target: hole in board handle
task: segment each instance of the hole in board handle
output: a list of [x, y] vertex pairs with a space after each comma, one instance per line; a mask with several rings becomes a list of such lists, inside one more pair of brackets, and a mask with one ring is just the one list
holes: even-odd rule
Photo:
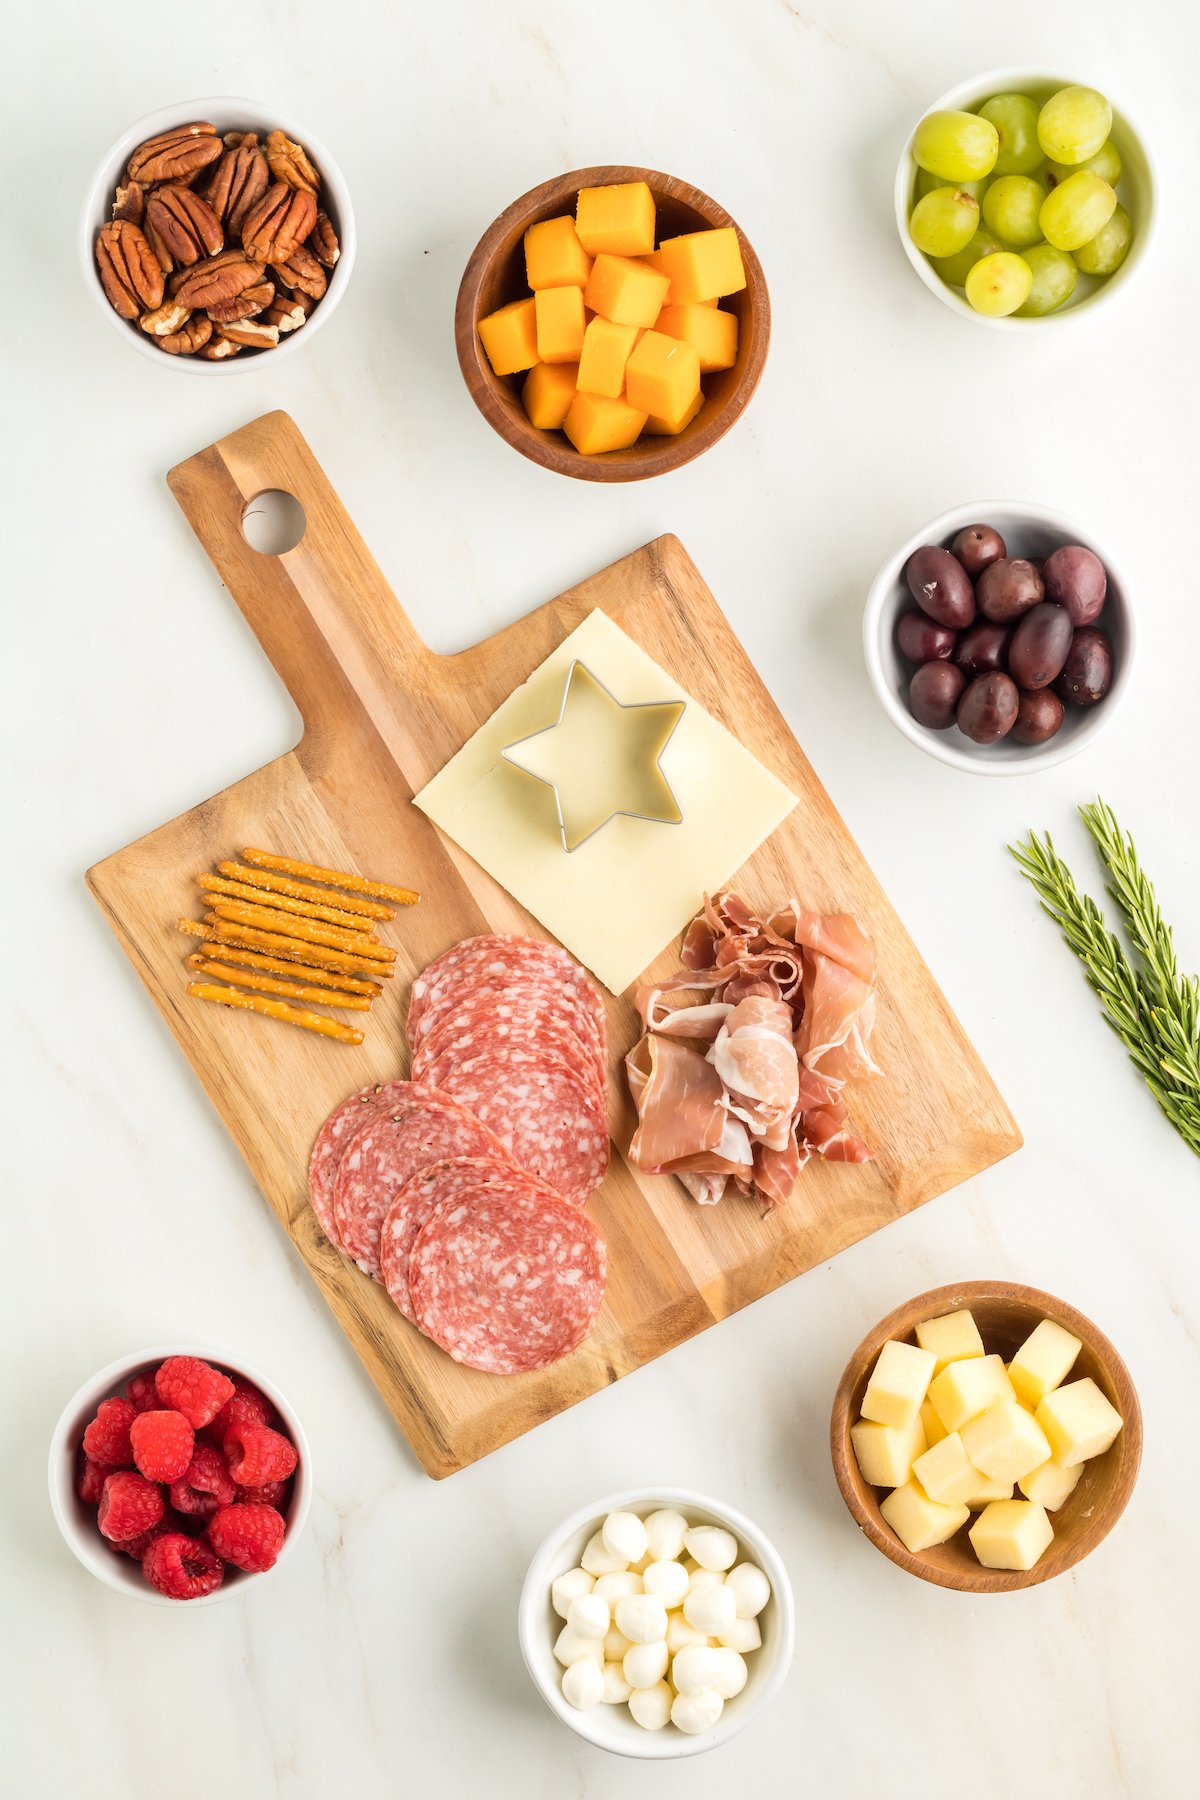
[[295, 548], [303, 539], [307, 523], [304, 508], [295, 496], [284, 490], [266, 490], [249, 501], [243, 510], [241, 521], [243, 536], [253, 550], [267, 556], [280, 556]]

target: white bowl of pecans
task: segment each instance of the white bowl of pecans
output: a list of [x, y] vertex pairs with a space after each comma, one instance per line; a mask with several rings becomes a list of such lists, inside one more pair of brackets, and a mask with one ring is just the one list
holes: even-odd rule
[[356, 253], [354, 219], [348, 189], [328, 150], [304, 128], [257, 101], [219, 97], [186, 102], [154, 112], [131, 126], [107, 151], [96, 170], [79, 221], [79, 255], [86, 282], [105, 318], [142, 353], [191, 373], [212, 374], [244, 369], [269, 350], [273, 359], [298, 348], [331, 316], [349, 281]]

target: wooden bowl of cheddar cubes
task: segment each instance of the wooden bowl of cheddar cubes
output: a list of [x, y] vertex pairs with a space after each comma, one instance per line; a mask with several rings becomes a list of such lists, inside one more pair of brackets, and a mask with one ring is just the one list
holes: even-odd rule
[[463, 276], [456, 307], [456, 347], [464, 379], [477, 406], [496, 431], [524, 456], [560, 474], [594, 481], [636, 481], [680, 467], [710, 448], [740, 417], [757, 386], [766, 358], [770, 327], [769, 301], [763, 271], [751, 246], [729, 215], [702, 191], [663, 173], [634, 167], [602, 166], [573, 171], [532, 190], [509, 207], [481, 238]]
[[1141, 1411], [1129, 1373], [1112, 1344], [1088, 1319], [1052, 1295], [1010, 1283], [969, 1283], [922, 1294], [882, 1320], [855, 1351], [838, 1386], [830, 1426], [835, 1476], [850, 1512], [869, 1540], [898, 1566], [936, 1585], [974, 1593], [1004, 1592], [1040, 1584], [1076, 1565], [1102, 1541], [1122, 1514], [1136, 1481], [1142, 1449]]

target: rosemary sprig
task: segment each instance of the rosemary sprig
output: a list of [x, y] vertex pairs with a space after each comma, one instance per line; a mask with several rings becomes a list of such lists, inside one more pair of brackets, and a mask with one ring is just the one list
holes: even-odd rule
[[1200, 1156], [1200, 979], [1180, 973], [1171, 930], [1163, 919], [1153, 888], [1141, 867], [1131, 836], [1123, 832], [1110, 808], [1100, 800], [1079, 810], [1106, 866], [1108, 893], [1120, 910], [1137, 958], [1136, 967], [1091, 897], [1080, 893], [1048, 834], [1041, 839], [1031, 831], [1028, 841], [1008, 848], [1037, 893], [1043, 910], [1053, 919], [1081, 963], [1086, 980], [1099, 997], [1104, 1018], [1120, 1038], [1165, 1116], [1192, 1150]]

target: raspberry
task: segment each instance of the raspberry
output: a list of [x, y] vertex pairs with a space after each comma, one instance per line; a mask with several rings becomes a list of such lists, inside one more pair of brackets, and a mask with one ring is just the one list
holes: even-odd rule
[[165, 1510], [160, 1490], [138, 1472], [129, 1470], [111, 1473], [106, 1477], [99, 1504], [98, 1524], [101, 1534], [112, 1542], [121, 1543], [147, 1531], [161, 1519]]
[[161, 1404], [155, 1384], [155, 1374], [151, 1371], [134, 1375], [126, 1385], [125, 1395], [137, 1413], [149, 1410], [158, 1410]]
[[181, 1531], [184, 1521], [170, 1511], [166, 1511], [161, 1519], [153, 1526], [135, 1538], [114, 1544], [113, 1548], [137, 1561], [141, 1562], [151, 1543], [167, 1533], [176, 1533]]
[[232, 1565], [246, 1572], [264, 1572], [274, 1566], [283, 1544], [286, 1530], [284, 1520], [274, 1508], [264, 1505], [236, 1505], [220, 1509], [208, 1524], [208, 1537], [217, 1554]]
[[197, 1443], [190, 1464], [183, 1477], [172, 1484], [170, 1491], [171, 1503], [179, 1512], [208, 1519], [222, 1506], [232, 1504], [235, 1497], [235, 1486], [219, 1452], [209, 1444]]
[[151, 1542], [142, 1560], [143, 1573], [148, 1582], [167, 1597], [184, 1600], [200, 1597], [215, 1591], [223, 1582], [224, 1570], [221, 1560], [206, 1543], [179, 1533], [167, 1533]]
[[111, 1467], [130, 1464], [134, 1460], [130, 1438], [130, 1427], [135, 1415], [134, 1407], [125, 1398], [113, 1398], [101, 1402], [95, 1418], [86, 1428], [83, 1435], [83, 1449], [92, 1461]]
[[239, 1504], [262, 1504], [270, 1506], [282, 1512], [288, 1486], [287, 1480], [274, 1480], [259, 1487], [235, 1486], [235, 1502]]
[[234, 1425], [247, 1424], [258, 1426], [270, 1426], [276, 1417], [273, 1407], [263, 1394], [251, 1383], [239, 1377], [234, 1380], [232, 1397], [224, 1404], [212, 1422], [212, 1431], [215, 1441], [222, 1444], [226, 1435]]
[[110, 1468], [91, 1459], [86, 1453], [82, 1453], [82, 1460], [77, 1474], [76, 1489], [80, 1499], [87, 1505], [98, 1506], [102, 1494], [104, 1481], [111, 1472]]
[[239, 1486], [257, 1487], [289, 1477], [297, 1465], [297, 1453], [288, 1439], [267, 1426], [234, 1425], [225, 1437], [224, 1449], [230, 1475]]
[[160, 1403], [181, 1413], [196, 1430], [209, 1424], [233, 1397], [236, 1388], [229, 1377], [197, 1357], [177, 1356], [165, 1360], [157, 1372], [155, 1383]]
[[136, 1415], [130, 1430], [134, 1461], [141, 1474], [154, 1481], [173, 1482], [183, 1477], [192, 1459], [194, 1444], [193, 1428], [183, 1415], [173, 1410], [157, 1410]]

